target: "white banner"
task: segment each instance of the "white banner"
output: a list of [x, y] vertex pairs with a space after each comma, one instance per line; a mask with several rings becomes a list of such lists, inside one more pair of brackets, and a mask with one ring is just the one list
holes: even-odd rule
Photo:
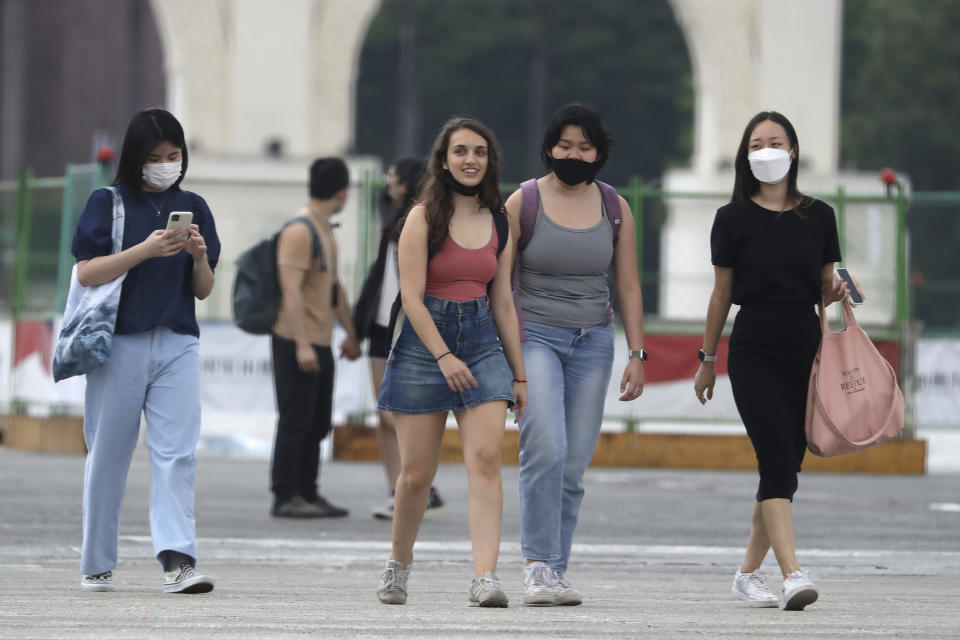
[[13, 342], [12, 323], [9, 318], [0, 319], [0, 411], [7, 411], [10, 403], [10, 373], [12, 369], [12, 356]]
[[960, 425], [960, 339], [920, 339], [917, 348], [917, 372], [918, 388], [916, 400], [917, 412], [917, 421], [919, 425], [940, 425], [955, 426]]

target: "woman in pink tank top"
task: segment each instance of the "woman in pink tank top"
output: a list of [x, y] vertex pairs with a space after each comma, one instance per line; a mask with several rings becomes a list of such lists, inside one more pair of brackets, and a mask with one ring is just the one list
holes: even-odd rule
[[449, 411], [453, 411], [460, 431], [469, 482], [469, 522], [475, 574], [469, 590], [470, 604], [489, 607], [507, 607], [507, 598], [495, 574], [499, 550], [502, 512], [501, 449], [508, 405], [519, 419], [526, 404], [526, 378], [521, 352], [517, 318], [510, 286], [513, 251], [499, 187], [499, 155], [493, 136], [484, 125], [472, 119], [460, 118], [447, 122], [434, 142], [418, 205], [412, 208], [403, 224], [398, 247], [401, 297], [405, 316], [390, 355], [378, 399], [378, 410], [393, 412], [401, 457], [401, 471], [395, 489], [392, 552], [383, 572], [378, 597], [385, 604], [405, 604], [407, 597], [406, 584], [413, 558], [413, 547], [438, 465], [440, 446]]

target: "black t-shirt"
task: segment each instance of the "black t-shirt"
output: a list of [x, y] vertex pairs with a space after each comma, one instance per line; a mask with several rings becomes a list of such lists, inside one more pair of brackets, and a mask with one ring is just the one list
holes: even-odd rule
[[821, 296], [821, 271], [824, 264], [841, 261], [836, 221], [833, 208], [821, 201], [813, 199], [795, 211], [779, 212], [765, 209], [751, 200], [730, 203], [717, 210], [711, 233], [712, 264], [716, 266], [733, 268], [732, 302], [739, 305], [760, 302], [818, 303]]

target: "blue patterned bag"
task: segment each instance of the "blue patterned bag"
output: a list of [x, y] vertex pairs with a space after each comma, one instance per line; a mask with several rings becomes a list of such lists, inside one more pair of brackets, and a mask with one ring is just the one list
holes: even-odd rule
[[[100, 285], [84, 287], [79, 282], [75, 263], [71, 275], [71, 281], [61, 329], [53, 358], [52, 369], [55, 382], [73, 376], [85, 374], [104, 363], [110, 354], [122, 286], [126, 273], [109, 282]], [[125, 210], [120, 193], [115, 186], [107, 187], [113, 197], [112, 253], [119, 253], [122, 249]]]

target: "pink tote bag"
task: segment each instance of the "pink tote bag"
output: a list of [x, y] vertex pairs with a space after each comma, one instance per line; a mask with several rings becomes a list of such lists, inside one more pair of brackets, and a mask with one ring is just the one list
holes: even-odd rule
[[892, 366], [878, 351], [856, 320], [850, 302], [843, 300], [844, 329], [836, 334], [830, 331], [823, 306], [818, 304], [822, 330], [822, 340], [810, 374], [806, 413], [806, 432], [809, 451], [819, 456], [828, 457], [849, 453], [875, 445], [897, 436], [903, 427], [904, 417], [904, 401]]

